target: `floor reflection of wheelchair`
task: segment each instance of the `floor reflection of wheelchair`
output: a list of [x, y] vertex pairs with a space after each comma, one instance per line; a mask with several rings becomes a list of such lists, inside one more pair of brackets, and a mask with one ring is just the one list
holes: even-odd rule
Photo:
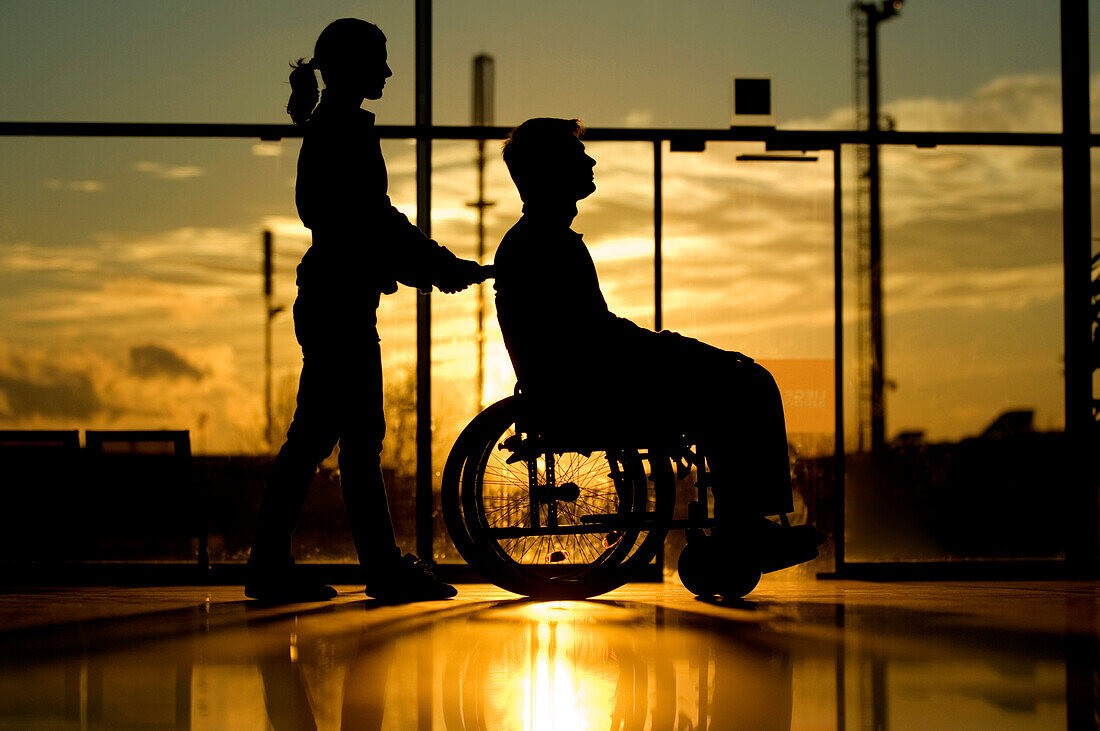
[[[575, 418], [570, 424], [557, 424], [552, 416], [537, 412], [517, 388], [517, 394], [494, 403], [475, 417], [459, 436], [448, 458], [442, 480], [442, 509], [453, 542], [465, 560], [484, 577], [503, 588], [526, 596], [575, 599], [598, 595], [626, 583], [662, 549], [668, 530], [687, 529], [689, 538], [678, 564], [681, 580], [694, 593], [707, 596], [719, 594], [728, 599], [744, 596], [756, 586], [761, 572], [747, 555], [716, 555], [704, 530], [715, 522], [707, 510], [708, 475], [705, 457], [680, 434], [612, 433]], [[673, 519], [677, 478], [689, 475], [693, 466], [696, 470], [698, 497], [689, 506], [688, 519]]]

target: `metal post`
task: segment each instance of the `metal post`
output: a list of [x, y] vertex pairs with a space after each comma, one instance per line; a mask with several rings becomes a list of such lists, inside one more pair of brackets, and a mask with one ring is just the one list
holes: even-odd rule
[[654, 330], [660, 332], [663, 328], [663, 305], [662, 301], [663, 279], [663, 254], [662, 250], [663, 228], [663, 173], [662, 152], [663, 140], [657, 139], [653, 143], [654, 195], [653, 217], [654, 221]]
[[[417, 554], [429, 563], [433, 558], [434, 512], [432, 460], [431, 393], [431, 294], [417, 293], [417, 412], [416, 533]], [[416, 146], [417, 160], [417, 225], [427, 236], [431, 236], [431, 138], [425, 134], [432, 121], [431, 16], [431, 0], [415, 0], [416, 51], [415, 120], [418, 130]]]
[[[663, 202], [663, 139], [654, 139], [653, 145], [654, 202], [653, 207], [654, 245], [654, 330], [659, 333], [663, 328]], [[658, 576], [663, 575], [665, 558], [663, 549], [658, 551], [655, 557], [655, 565]]]
[[1061, 44], [1063, 123], [1062, 153], [1063, 175], [1065, 394], [1065, 420], [1070, 464], [1067, 473], [1074, 482], [1070, 486], [1070, 511], [1075, 517], [1067, 547], [1067, 560], [1082, 568], [1096, 559], [1098, 505], [1095, 473], [1086, 458], [1093, 450], [1092, 388], [1090, 286], [1091, 273], [1090, 148], [1088, 4], [1083, 0], [1061, 0]]
[[[494, 65], [491, 55], [481, 54], [474, 58], [473, 77], [472, 124], [476, 126], [491, 126], [493, 122]], [[485, 157], [486, 140], [477, 139], [477, 181], [478, 199], [469, 205], [477, 208], [477, 261], [484, 264], [485, 248], [485, 209], [494, 204], [484, 198]], [[484, 406], [485, 358], [485, 334], [484, 319], [485, 315], [484, 282], [477, 284], [477, 402], [479, 412]]]
[[269, 450], [273, 445], [272, 382], [272, 322], [274, 315], [272, 304], [273, 294], [273, 236], [271, 230], [264, 230], [263, 235], [263, 279], [264, 313], [264, 397], [265, 420], [264, 439]]
[[833, 149], [833, 186], [834, 268], [834, 381], [835, 425], [834, 454], [834, 572], [841, 573], [845, 561], [845, 448], [844, 395], [843, 264], [843, 209], [841, 159], [842, 147], [838, 144]]

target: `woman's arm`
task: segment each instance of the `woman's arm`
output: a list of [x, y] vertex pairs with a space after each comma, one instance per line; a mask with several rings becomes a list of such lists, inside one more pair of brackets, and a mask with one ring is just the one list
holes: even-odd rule
[[316, 241], [322, 231], [327, 244], [339, 246], [349, 265], [357, 269], [376, 272], [380, 280], [400, 282], [427, 292], [435, 286], [446, 292], [458, 291], [484, 278], [477, 263], [457, 258], [453, 253], [429, 238], [393, 205], [387, 193], [388, 181], [379, 143], [372, 124], [325, 120], [318, 123], [305, 138], [299, 158], [296, 197], [299, 213], [304, 224], [314, 230]]

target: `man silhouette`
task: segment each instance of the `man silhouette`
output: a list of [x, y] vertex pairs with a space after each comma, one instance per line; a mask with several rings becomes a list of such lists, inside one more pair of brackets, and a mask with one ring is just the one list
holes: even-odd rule
[[496, 253], [496, 301], [499, 324], [519, 382], [535, 410], [569, 422], [613, 431], [638, 433], [639, 425], [651, 430], [686, 433], [706, 452], [711, 470], [719, 537], [751, 543], [763, 572], [788, 567], [815, 557], [822, 536], [808, 527], [784, 527], [766, 518], [793, 510], [785, 426], [780, 393], [771, 375], [751, 359], [669, 331], [653, 332], [611, 313], [602, 294], [593, 261], [580, 235], [571, 230], [577, 202], [594, 192], [594, 159], [587, 155], [581, 139], [583, 127], [578, 120], [535, 118], [511, 131], [502, 154], [523, 201], [523, 215], [505, 236]]

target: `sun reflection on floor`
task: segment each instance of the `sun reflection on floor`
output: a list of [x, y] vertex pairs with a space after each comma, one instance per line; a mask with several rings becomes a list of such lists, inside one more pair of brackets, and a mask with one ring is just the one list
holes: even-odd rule
[[[1059, 591], [1010, 590], [1023, 611], [1006, 611], [1003, 592], [981, 587], [854, 587], [847, 596], [832, 584], [800, 584], [760, 591], [754, 603], [725, 606], [697, 602], [679, 587], [630, 586], [592, 601], [533, 602], [484, 587], [459, 601], [388, 607], [349, 591], [326, 606], [263, 607], [201, 594], [187, 607], [84, 622], [77, 634], [65, 629], [6, 635], [7, 652], [0, 654], [0, 727], [66, 728], [165, 727], [201, 729], [251, 728], [515, 730], [752, 728], [780, 729], [877, 727], [963, 728], [1060, 728], [1073, 708], [1090, 712], [1095, 665], [1096, 598], [1081, 598], [1071, 607]], [[74, 591], [73, 597], [117, 604], [123, 589]], [[1070, 621], [1081, 637], [1068, 645]], [[960, 623], [963, 605], [976, 619]]]
[[489, 728], [532, 730], [606, 728], [614, 712], [618, 677], [616, 654], [605, 639], [593, 633], [593, 619], [586, 610], [586, 604], [577, 602], [549, 602], [508, 607], [499, 618], [506, 623], [477, 622], [464, 641], [452, 645], [454, 655], [464, 655], [459, 661], [463, 668], [459, 684], [461, 690], [448, 698], [445, 690], [444, 703], [474, 704], [463, 709], [463, 715], [477, 717]]

